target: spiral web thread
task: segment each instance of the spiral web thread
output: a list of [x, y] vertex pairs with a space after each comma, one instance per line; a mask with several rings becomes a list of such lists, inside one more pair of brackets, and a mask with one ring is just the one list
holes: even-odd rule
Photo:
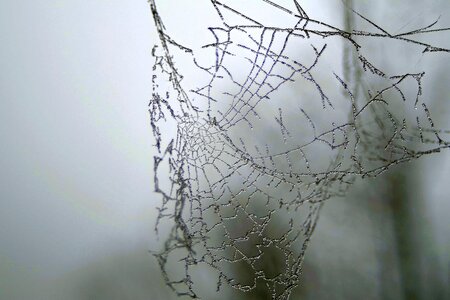
[[[323, 201], [336, 196], [342, 196], [357, 178], [375, 177], [391, 167], [450, 147], [445, 137], [449, 132], [435, 127], [430, 110], [422, 98], [422, 83], [425, 73], [388, 74], [364, 55], [363, 41], [372, 38], [402, 42], [423, 53], [438, 52], [446, 55], [450, 50], [415, 40], [416, 36], [441, 31], [444, 35], [449, 28], [435, 29], [437, 21], [423, 28], [393, 35], [349, 7], [352, 14], [367, 23], [374, 31], [340, 29], [309, 17], [297, 1], [293, 0], [290, 8], [268, 0], [259, 1], [295, 21], [285, 27], [269, 26], [222, 1], [211, 0], [209, 4], [223, 25], [209, 28], [213, 42], [200, 47], [211, 57], [209, 65], [201, 65], [195, 50], [179, 43], [166, 31], [154, 0], [149, 0], [150, 6], [161, 43], [152, 50], [154, 58], [153, 93], [149, 106], [150, 117], [157, 153], [154, 157], [154, 188], [162, 197], [157, 227], [163, 222], [172, 222], [172, 227], [162, 251], [155, 253], [167, 285], [179, 295], [197, 299], [195, 269], [206, 265], [217, 279], [217, 291], [224, 283], [242, 291], [251, 291], [258, 285], [265, 285], [273, 299], [288, 299], [292, 291], [299, 283], [305, 251], [316, 224]], [[333, 88], [321, 82], [318, 75], [328, 40], [337, 37], [352, 51], [352, 71], [330, 72]], [[192, 69], [204, 75], [195, 86], [186, 86], [176, 65], [177, 53], [190, 56]], [[287, 104], [277, 97], [283, 90], [297, 87], [308, 87], [312, 90], [307, 101], [292, 101]], [[308, 45], [310, 54], [307, 58], [290, 51], [302, 43]], [[243, 265], [250, 271], [247, 279], [239, 278], [233, 268]], [[277, 273], [266, 271], [267, 259], [281, 265], [282, 270]], [[378, 82], [375, 87], [362, 83], [353, 74]], [[238, 17], [243, 23], [230, 24], [228, 16]], [[173, 127], [173, 135], [165, 132]]]

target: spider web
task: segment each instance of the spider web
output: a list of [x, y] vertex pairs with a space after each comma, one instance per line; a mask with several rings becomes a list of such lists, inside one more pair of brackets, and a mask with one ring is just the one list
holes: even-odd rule
[[[310, 17], [297, 1], [293, 0], [287, 7], [268, 0], [253, 1], [282, 16], [276, 24], [233, 6], [233, 1], [205, 1], [216, 22], [203, 28], [209, 32], [210, 42], [189, 45], [178, 41], [166, 29], [154, 0], [149, 0], [160, 42], [152, 51], [154, 57], [153, 94], [149, 106], [151, 125], [158, 154], [154, 156], [154, 188], [162, 197], [157, 226], [164, 221], [172, 224], [163, 250], [155, 254], [167, 284], [180, 296], [199, 298], [195, 274], [204, 265], [215, 275], [218, 291], [226, 284], [242, 291], [251, 291], [258, 285], [265, 285], [273, 299], [288, 299], [292, 291], [300, 282], [305, 252], [317, 222], [323, 202], [332, 197], [343, 196], [356, 179], [377, 176], [394, 166], [450, 147], [445, 137], [449, 132], [435, 127], [430, 110], [422, 97], [424, 72], [392, 74], [378, 66], [365, 54], [365, 41], [376, 38], [385, 43], [393, 42], [405, 44], [415, 52], [449, 53], [449, 49], [434, 46], [414, 38], [419, 35], [449, 30], [445, 28], [435, 28], [437, 21], [418, 29], [393, 35], [350, 7], [351, 14], [365, 22], [374, 30], [341, 29]], [[351, 52], [351, 70], [334, 70], [324, 62], [326, 55], [335, 55], [332, 44], [337, 41]], [[233, 271], [233, 267], [244, 265], [251, 271], [245, 278]], [[265, 268], [269, 260], [280, 265], [283, 271], [273, 272]]]

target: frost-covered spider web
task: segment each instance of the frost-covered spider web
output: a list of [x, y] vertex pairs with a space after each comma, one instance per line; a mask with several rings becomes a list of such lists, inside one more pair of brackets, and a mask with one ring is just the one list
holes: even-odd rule
[[[415, 37], [433, 33], [446, 34], [447, 28], [436, 28], [437, 21], [421, 28], [393, 35], [349, 7], [351, 14], [365, 22], [372, 31], [336, 27], [315, 19], [301, 7], [300, 1], [276, 1], [262, 0], [248, 1], [246, 5], [238, 1], [202, 1], [202, 10], [183, 11], [189, 15], [182, 35], [176, 36], [165, 26], [164, 20], [175, 17], [158, 11], [159, 1], [149, 0], [160, 42], [153, 50], [154, 59], [153, 96], [149, 104], [152, 128], [158, 153], [154, 158], [155, 188], [162, 198], [157, 225], [164, 222], [172, 225], [163, 250], [156, 255], [166, 282], [177, 294], [198, 298], [197, 286], [202, 268], [206, 267], [218, 290], [226, 284], [242, 291], [251, 291], [258, 285], [266, 286], [273, 299], [288, 299], [292, 291], [299, 283], [305, 251], [316, 224], [323, 201], [336, 196], [342, 196], [356, 179], [377, 176], [391, 167], [450, 147], [445, 136], [450, 132], [437, 129], [423, 95], [423, 79], [426, 73], [407, 71], [396, 73], [369, 58], [365, 51], [366, 42], [377, 38], [379, 43], [406, 45], [408, 50], [429, 55], [447, 54], [450, 50], [423, 42]], [[345, 68], [329, 64], [330, 60], [339, 61], [343, 54], [340, 49], [350, 49], [351, 64]], [[232, 270], [243, 264], [251, 273], [241, 277]], [[276, 262], [282, 271], [273, 272], [265, 266]], [[196, 13], [210, 16], [200, 18]]]

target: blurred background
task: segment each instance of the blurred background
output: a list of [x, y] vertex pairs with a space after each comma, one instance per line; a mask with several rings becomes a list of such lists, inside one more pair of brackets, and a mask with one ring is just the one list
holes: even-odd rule
[[[152, 46], [157, 40], [148, 4], [145, 0], [100, 0], [84, 2], [69, 0], [3, 0], [0, 4], [0, 140], [0, 299], [176, 299], [164, 284], [155, 260], [148, 251], [162, 245], [153, 231], [159, 198], [153, 191], [153, 152], [147, 105], [151, 95]], [[444, 152], [396, 168], [376, 179], [357, 182], [345, 198], [330, 199], [325, 205], [304, 262], [303, 284], [292, 299], [449, 299], [450, 229], [450, 153]], [[355, 1], [346, 2], [374, 20], [383, 20], [385, 28], [396, 32], [430, 23], [441, 15], [441, 27], [450, 27], [450, 4], [447, 0], [419, 1]], [[400, 54], [385, 64], [416, 64], [428, 70], [425, 88], [438, 127], [450, 128], [448, 55], [425, 56], [413, 61]], [[347, 12], [340, 1], [305, 1], [310, 17], [330, 19], [337, 25], [344, 24]], [[247, 294], [233, 294], [232, 299], [268, 299], [263, 291]], [[433, 35], [440, 46], [449, 46], [450, 34]], [[383, 55], [385, 50], [373, 46], [373, 55]], [[228, 299], [225, 294], [217, 294], [213, 299]]]

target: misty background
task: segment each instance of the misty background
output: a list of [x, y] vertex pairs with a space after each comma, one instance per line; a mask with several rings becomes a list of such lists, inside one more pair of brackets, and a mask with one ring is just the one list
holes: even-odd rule
[[[144, 0], [121, 1], [115, 0], [78, 1], [70, 0], [5, 0], [0, 3], [0, 140], [0, 299], [176, 299], [164, 284], [155, 260], [147, 250], [157, 248], [160, 243], [153, 230], [160, 197], [153, 192], [153, 151], [147, 104], [151, 96], [152, 46], [158, 41], [148, 5]], [[333, 199], [326, 203], [306, 256], [303, 288], [299, 293], [307, 299], [402, 299], [410, 282], [417, 287], [417, 299], [443, 299], [450, 294], [448, 286], [450, 255], [450, 152], [424, 158], [391, 171], [383, 177], [355, 185], [347, 198]], [[400, 27], [424, 18], [428, 24], [441, 14], [442, 26], [450, 26], [450, 4], [446, 1], [430, 1], [424, 4], [418, 1], [380, 1], [373, 5], [366, 1], [353, 1], [377, 20], [388, 18]], [[441, 60], [422, 58], [433, 86], [430, 96], [439, 126], [449, 129], [448, 56], [441, 55]], [[416, 238], [408, 241], [395, 236], [396, 228], [402, 228], [404, 212], [388, 200], [396, 193], [410, 203], [405, 222], [415, 221], [404, 230]], [[417, 249], [405, 271], [399, 255], [400, 241]], [[310, 16], [331, 16], [340, 3], [330, 6], [304, 1], [316, 10]], [[411, 264], [418, 268], [409, 270]]]

